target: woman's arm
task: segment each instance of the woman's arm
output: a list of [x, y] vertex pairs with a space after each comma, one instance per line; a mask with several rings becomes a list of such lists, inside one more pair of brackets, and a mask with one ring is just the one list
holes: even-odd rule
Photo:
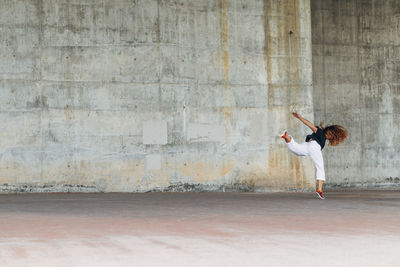
[[293, 116], [297, 118], [306, 125], [315, 133], [317, 132], [317, 127], [314, 126], [311, 122], [304, 118], [299, 114], [295, 112], [292, 112]]

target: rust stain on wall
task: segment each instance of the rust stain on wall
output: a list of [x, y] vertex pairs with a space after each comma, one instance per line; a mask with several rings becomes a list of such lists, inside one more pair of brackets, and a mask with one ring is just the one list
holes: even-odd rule
[[218, 170], [219, 176], [224, 176], [231, 172], [235, 168], [235, 164], [231, 162], [227, 163], [226, 163], [221, 166]]
[[228, 41], [228, 30], [227, 9], [227, 0], [221, 0], [221, 16], [222, 40], [222, 49], [223, 53], [222, 55], [224, 67], [224, 78], [225, 82], [229, 82], [229, 59], [228, 48], [229, 50]]
[[301, 62], [300, 61], [302, 55], [299, 54], [299, 41], [301, 40], [299, 34], [300, 29], [299, 26], [299, 22], [300, 17], [297, 13], [299, 12], [296, 6], [296, 0], [291, 0], [288, 4], [289, 15], [289, 19], [287, 24], [285, 24], [288, 38], [287, 37], [288, 49], [288, 55], [287, 60], [289, 83], [291, 86], [289, 89], [289, 100], [292, 104], [296, 99], [300, 99], [304, 96], [300, 89], [301, 84], [300, 73], [299, 74]]
[[72, 107], [68, 105], [66, 105], [64, 109], [64, 113], [65, 115], [66, 121], [70, 121], [74, 119], [74, 116]]
[[222, 51], [222, 57], [224, 81], [224, 106], [222, 112], [224, 116], [224, 121], [226, 132], [226, 141], [228, 144], [230, 143], [231, 125], [232, 110], [230, 106], [231, 105], [230, 101], [230, 97], [231, 93], [229, 89], [229, 54], [228, 49], [229, 51], [228, 34], [228, 20], [227, 16], [228, 0], [221, 0], [221, 12], [220, 16], [221, 20], [221, 37], [222, 45], [221, 43]]
[[300, 189], [309, 188], [313, 186], [308, 182], [311, 179], [307, 179], [306, 175], [310, 173], [304, 170], [304, 162], [305, 158], [301, 158], [290, 154], [291, 152], [284, 147], [281, 149], [270, 149], [269, 154], [267, 168], [267, 176], [266, 183], [269, 188], [296, 190]]
[[292, 158], [294, 157], [292, 157], [290, 161], [295, 173], [295, 184], [297, 188], [302, 188], [303, 186], [304, 175], [302, 174], [304, 173], [302, 167], [300, 160], [302, 160], [298, 157]]
[[288, 163], [288, 156], [289, 151], [280, 150], [276, 150], [270, 147], [268, 158], [267, 169], [267, 184], [272, 188], [283, 187], [283, 188], [287, 187], [291, 184], [293, 184], [293, 174], [291, 169]]
[[194, 182], [203, 183], [210, 182], [219, 178], [222, 176], [226, 175], [233, 170], [235, 165], [232, 163], [222, 164], [224, 165], [215, 167], [215, 163], [199, 162], [194, 162], [192, 163], [186, 163], [186, 165], [181, 167], [177, 170], [179, 175], [186, 177], [190, 177], [190, 180]]
[[272, 67], [272, 63], [270, 59], [270, 50], [269, 48], [271, 44], [270, 45], [269, 23], [268, 14], [269, 14], [268, 10], [269, 10], [268, 4], [269, 2], [268, 0], [264, 0], [263, 5], [263, 12], [264, 32], [264, 64], [267, 78], [268, 84], [271, 84], [271, 75], [272, 75], [271, 71]]

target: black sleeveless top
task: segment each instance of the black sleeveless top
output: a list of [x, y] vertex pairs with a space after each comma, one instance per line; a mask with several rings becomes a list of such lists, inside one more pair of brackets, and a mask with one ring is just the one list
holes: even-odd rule
[[306, 142], [307, 142], [311, 139], [315, 140], [321, 147], [321, 151], [324, 148], [326, 140], [326, 137], [324, 132], [321, 128], [317, 127], [317, 129], [316, 133], [312, 133], [311, 135], [307, 135], [306, 138]]

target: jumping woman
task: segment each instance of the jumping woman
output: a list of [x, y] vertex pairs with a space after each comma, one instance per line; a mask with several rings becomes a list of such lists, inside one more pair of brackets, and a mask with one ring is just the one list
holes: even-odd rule
[[310, 135], [307, 135], [305, 142], [300, 144], [296, 142], [290, 135], [287, 135], [286, 129], [281, 135], [282, 138], [285, 139], [288, 149], [298, 156], [310, 156], [310, 157], [316, 168], [316, 179], [318, 182], [318, 186], [317, 193], [320, 199], [325, 199], [322, 189], [325, 178], [324, 163], [323, 159], [322, 150], [324, 148], [326, 140], [328, 140], [331, 146], [336, 146], [342, 142], [346, 138], [348, 134], [346, 129], [339, 125], [333, 125], [325, 127], [322, 126], [318, 127], [314, 126], [311, 122], [304, 118], [300, 115], [294, 111], [293, 116], [297, 118], [312, 130], [314, 132]]

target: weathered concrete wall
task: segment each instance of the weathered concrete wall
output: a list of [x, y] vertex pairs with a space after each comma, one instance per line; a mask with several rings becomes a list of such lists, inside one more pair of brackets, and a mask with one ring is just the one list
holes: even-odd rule
[[314, 102], [315, 120], [341, 124], [349, 129], [350, 137], [344, 144], [338, 147], [328, 147], [325, 152], [328, 184], [333, 187], [337, 186], [342, 187], [355, 186], [359, 187], [396, 186], [400, 185], [400, 56], [400, 1], [396, 0], [345, 0], [330, 1], [320, 0], [312, 0], [313, 77], [314, 85]]
[[[83, 0], [0, 0], [0, 190], [4, 192], [37, 191], [131, 191], [168, 190], [274, 190], [311, 189], [314, 183], [314, 172], [308, 159], [300, 159], [289, 154], [284, 144], [276, 136], [282, 128], [295, 128], [289, 114], [291, 109], [296, 109], [312, 119], [311, 25], [310, 0], [254, 0], [250, 1], [238, 0], [116, 0], [93, 1]], [[296, 123], [295, 137], [302, 138], [307, 130]]]

